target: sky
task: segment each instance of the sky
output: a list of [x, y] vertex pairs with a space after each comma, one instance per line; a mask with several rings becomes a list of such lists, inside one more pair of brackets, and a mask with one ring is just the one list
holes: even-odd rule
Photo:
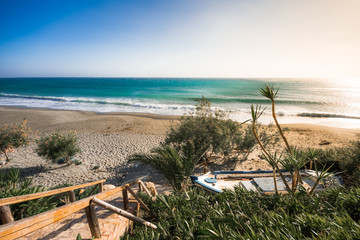
[[360, 81], [360, 0], [70, 0], [0, 0], [0, 77], [219, 77], [242, 78], [319, 78], [348, 79], [348, 81]]

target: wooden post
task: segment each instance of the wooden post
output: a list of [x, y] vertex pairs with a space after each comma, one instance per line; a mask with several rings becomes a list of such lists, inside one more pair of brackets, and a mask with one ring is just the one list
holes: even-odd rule
[[[0, 239], [16, 239], [34, 231], [42, 228], [48, 225], [58, 221], [89, 206], [91, 201], [94, 197], [94, 196], [82, 199], [70, 204], [66, 205], [44, 212], [34, 216], [23, 219], [10, 223], [0, 226]], [[99, 199], [105, 199], [116, 194], [121, 192], [126, 186], [122, 186], [94, 195]], [[132, 186], [138, 182], [135, 182], [128, 184]], [[4, 204], [2, 206], [9, 205], [11, 204]], [[67, 188], [66, 195], [69, 190]], [[2, 200], [0, 199], [0, 205]], [[21, 195], [17, 197], [22, 197]]]
[[106, 202], [103, 201], [96, 198], [93, 198], [92, 202], [104, 208], [114, 212], [122, 216], [131, 220], [139, 223], [145, 225], [154, 229], [157, 229], [157, 226], [134, 215], [128, 212], [111, 205]]
[[125, 189], [122, 190], [123, 198], [124, 209], [127, 210], [128, 210], [128, 205], [129, 201], [126, 187]]
[[68, 192], [69, 196], [69, 199], [70, 203], [77, 201], [76, 200], [75, 194], [73, 190], [72, 190]]
[[[138, 202], [136, 205], [136, 216], [138, 217], [140, 213], [140, 210], [139, 212], [140, 208], [140, 204]], [[151, 212], [151, 214], [152, 214], [152, 213]]]
[[81, 188], [79, 192], [79, 196], [80, 195], [86, 191], [82, 188]]
[[92, 205], [90, 201], [90, 203], [89, 207], [86, 207], [85, 210], [88, 223], [91, 233], [94, 238], [101, 238], [101, 233], [98, 221], [96, 214], [96, 213], [93, 203]]
[[2, 224], [11, 223], [9, 222], [14, 222], [14, 218], [11, 212], [11, 210], [9, 206], [7, 205], [5, 206], [0, 206], [0, 216], [2, 223]]
[[100, 193], [104, 191], [103, 187], [103, 183], [99, 183], [99, 193]]
[[152, 198], [153, 197], [149, 190], [147, 188], [141, 180], [139, 180], [139, 184], [140, 183], [142, 188], [146, 193], [148, 196]]
[[141, 184], [142, 183], [138, 182], [139, 190], [140, 193], [142, 191]]
[[151, 211], [147, 206], [133, 191], [130, 187], [127, 187], [127, 189], [130, 193], [137, 201], [152, 217], [154, 217]]
[[93, 194], [97, 188], [98, 186], [99, 185], [94, 185], [96, 186], [93, 186], [89, 194], [88, 193], [88, 197], [92, 195], [93, 195]]

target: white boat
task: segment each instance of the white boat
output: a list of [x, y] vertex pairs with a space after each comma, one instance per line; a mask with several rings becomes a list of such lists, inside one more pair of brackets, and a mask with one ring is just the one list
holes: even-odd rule
[[[226, 189], [233, 190], [235, 186], [239, 186], [249, 191], [257, 191], [264, 194], [275, 194], [275, 188], [273, 174], [273, 170], [265, 171], [260, 170], [258, 171], [219, 171], [209, 172], [200, 176], [190, 176], [193, 184], [206, 190], [213, 193], [220, 193]], [[302, 180], [299, 184], [307, 190], [309, 191], [314, 185], [316, 181], [317, 172], [313, 170], [302, 170], [300, 173]], [[342, 179], [335, 174], [330, 174], [327, 178], [320, 182], [319, 182], [314, 191], [321, 191], [336, 185], [343, 185]], [[276, 174], [276, 178], [277, 188], [279, 193], [287, 193], [285, 185], [278, 174]], [[289, 172], [283, 171], [282, 172], [289, 186], [291, 186], [291, 176]]]

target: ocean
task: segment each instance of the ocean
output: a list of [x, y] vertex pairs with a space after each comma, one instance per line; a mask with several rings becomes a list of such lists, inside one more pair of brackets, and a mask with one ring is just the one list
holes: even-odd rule
[[204, 96], [210, 100], [214, 108], [218, 108], [228, 112], [230, 118], [239, 121], [244, 121], [250, 118], [250, 104], [259, 104], [267, 108], [260, 122], [267, 123], [271, 122], [270, 107], [269, 101], [259, 94], [259, 89], [267, 85], [279, 88], [278, 97], [276, 101], [276, 109], [280, 123], [307, 123], [354, 128], [360, 127], [360, 86], [348, 85], [338, 81], [303, 79], [205, 79], [177, 78], [0, 78], [0, 105], [7, 106], [18, 106], [32, 108], [44, 108], [70, 110], [82, 110], [103, 113], [110, 112], [147, 113], [165, 115], [181, 115], [195, 111], [196, 100]]

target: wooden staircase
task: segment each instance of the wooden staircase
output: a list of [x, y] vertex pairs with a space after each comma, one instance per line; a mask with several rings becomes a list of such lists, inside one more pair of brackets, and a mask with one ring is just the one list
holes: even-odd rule
[[[0, 216], [4, 224], [0, 226], [0, 240], [11, 239], [75, 239], [80, 232], [82, 239], [90, 239], [93, 237], [96, 239], [117, 239], [132, 227], [133, 221], [135, 221], [156, 229], [156, 226], [136, 216], [140, 207], [151, 213], [149, 209], [136, 195], [132, 187], [138, 186], [138, 191], [145, 191], [149, 196], [153, 197], [149, 191], [141, 180], [136, 181], [132, 183], [103, 192], [103, 184], [105, 180], [64, 188], [32, 194], [0, 199]], [[52, 195], [65, 193], [67, 192], [71, 203], [34, 216], [16, 221], [13, 221], [9, 205]], [[84, 187], [92, 187], [91, 193], [95, 191], [96, 187], [100, 189], [99, 193], [77, 201], [75, 200], [74, 190], [86, 188]]]

